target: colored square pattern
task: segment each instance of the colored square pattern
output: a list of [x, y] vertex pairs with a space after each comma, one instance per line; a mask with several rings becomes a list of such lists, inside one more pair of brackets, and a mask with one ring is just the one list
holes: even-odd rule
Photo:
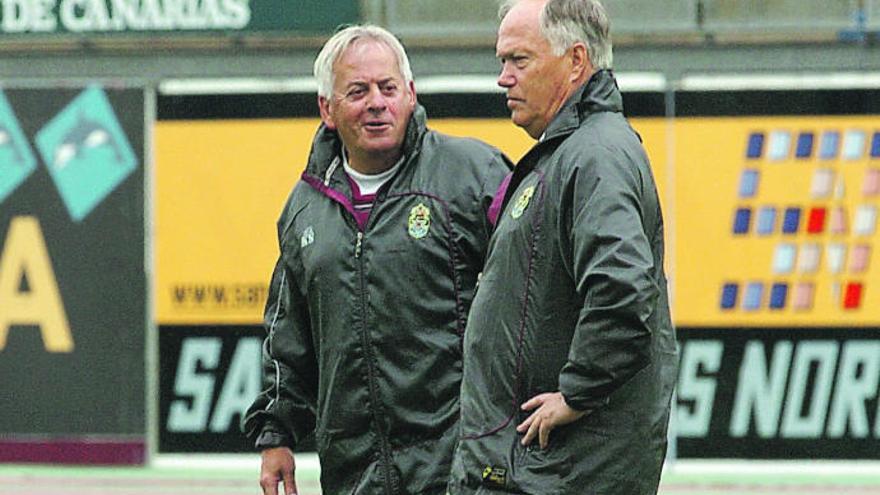
[[768, 235], [774, 233], [776, 222], [776, 208], [772, 207], [762, 207], [758, 212], [758, 216], [756, 224], [756, 230], [759, 235]]
[[751, 215], [751, 209], [747, 208], [739, 208], [736, 212], [734, 220], [733, 233], [736, 234], [744, 234], [748, 233], [750, 227]]
[[794, 234], [798, 232], [799, 228], [801, 209], [794, 207], [786, 208], [783, 219], [782, 231], [786, 234]]
[[769, 307], [772, 309], [785, 309], [788, 290], [788, 285], [783, 283], [774, 283], [771, 288]]
[[845, 256], [846, 258], [846, 246], [842, 244], [832, 244], [828, 246], [827, 252], [828, 270], [833, 274], [839, 274], [843, 271]]
[[860, 244], [855, 246], [854, 246], [850, 254], [849, 267], [850, 273], [862, 273], [867, 271], [870, 262], [871, 250], [871, 246], [866, 244]]
[[721, 309], [729, 310], [735, 308], [737, 303], [738, 289], [738, 284], [732, 283], [727, 283], [722, 287], [721, 302]]
[[743, 300], [743, 309], [750, 311], [754, 311], [760, 309], [762, 304], [764, 286], [760, 281], [747, 284]]
[[860, 159], [864, 156], [866, 137], [864, 131], [858, 130], [850, 130], [846, 132], [842, 152], [843, 159], [852, 161]]
[[868, 169], [866, 172], [862, 191], [864, 196], [875, 196], [880, 194], [880, 169]]
[[805, 282], [801, 282], [796, 285], [794, 289], [793, 304], [794, 309], [799, 310], [807, 310], [812, 309], [815, 289], [813, 283]]
[[863, 284], [856, 282], [850, 282], [846, 284], [844, 296], [843, 305], [844, 309], [857, 309], [861, 307], [861, 302], [863, 290]]
[[818, 169], [814, 175], [811, 187], [811, 196], [815, 199], [822, 199], [830, 197], [833, 189], [835, 174], [833, 170], [829, 169]]
[[768, 158], [773, 161], [781, 161], [786, 159], [789, 155], [791, 144], [791, 134], [786, 131], [773, 131], [770, 135], [768, 154]]
[[747, 159], [758, 159], [763, 155], [764, 133], [752, 133], [749, 137], [747, 146], [746, 155]]
[[875, 132], [872, 139], [870, 155], [873, 158], [880, 158], [880, 132]]
[[797, 158], [806, 159], [812, 156], [814, 141], [814, 134], [811, 132], [801, 132], [798, 137], [795, 154]]
[[774, 255], [772, 268], [774, 273], [779, 275], [791, 273], [794, 269], [797, 250], [796, 245], [784, 243], [777, 246]]
[[759, 176], [759, 171], [752, 169], [747, 169], [742, 172], [740, 183], [739, 194], [740, 198], [750, 198], [755, 196], [757, 191]]
[[807, 274], [817, 273], [820, 262], [821, 254], [821, 247], [817, 244], [811, 243], [801, 246], [797, 263], [797, 268], [800, 273]]
[[826, 208], [815, 207], [810, 209], [807, 227], [807, 232], [811, 234], [819, 234], [823, 232], [825, 228]]
[[829, 228], [832, 234], [839, 235], [844, 235], [848, 232], [846, 208], [842, 207], [836, 207], [831, 210], [830, 228]]
[[857, 210], [853, 229], [857, 235], [865, 236], [872, 235], [875, 231], [876, 227], [877, 213], [876, 207], [868, 205], [862, 205]]
[[840, 136], [839, 132], [835, 131], [827, 131], [822, 134], [819, 147], [819, 158], [823, 160], [830, 160], [835, 159], [838, 155]]

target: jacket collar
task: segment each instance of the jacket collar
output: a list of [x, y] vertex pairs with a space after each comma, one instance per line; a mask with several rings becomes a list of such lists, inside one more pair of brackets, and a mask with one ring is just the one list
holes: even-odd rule
[[550, 123], [545, 131], [542, 142], [554, 137], [567, 134], [579, 127], [584, 119], [590, 114], [604, 112], [622, 113], [623, 109], [622, 98], [615, 79], [611, 70], [605, 69], [594, 72], [589, 81], [573, 93]]
[[[340, 158], [341, 158], [342, 142], [337, 131], [328, 128], [322, 122], [313, 140], [305, 173], [322, 179], [333, 174], [335, 169], [342, 170]], [[421, 138], [427, 130], [426, 125], [426, 113], [421, 104], [417, 104], [407, 125], [403, 144], [404, 168], [411, 158], [417, 154], [421, 146]]]

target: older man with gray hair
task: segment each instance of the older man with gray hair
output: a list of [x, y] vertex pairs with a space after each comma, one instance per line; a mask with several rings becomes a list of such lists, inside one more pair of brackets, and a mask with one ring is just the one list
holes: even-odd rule
[[499, 195], [500, 213], [465, 334], [461, 411], [462, 436], [454, 458], [449, 491], [452, 495], [502, 493], [529, 494], [641, 495], [656, 494], [664, 459], [671, 397], [677, 371], [677, 346], [669, 312], [664, 264], [663, 220], [652, 172], [640, 139], [622, 115], [622, 98], [611, 71], [612, 55], [608, 18], [598, 0], [522, 0], [505, 2], [495, 50], [502, 64], [498, 84], [506, 89], [512, 120], [538, 142], [517, 165], [505, 193]]
[[323, 494], [434, 495], [444, 493], [458, 428], [462, 335], [491, 230], [488, 212], [494, 193], [509, 170], [509, 163], [499, 151], [475, 140], [449, 137], [427, 129], [424, 109], [418, 105], [409, 61], [399, 41], [386, 30], [372, 26], [352, 26], [339, 31], [325, 44], [314, 65], [322, 123], [315, 136], [306, 170], [290, 196], [278, 223], [280, 255], [273, 275], [265, 315], [266, 338], [263, 351], [264, 388], [242, 421], [244, 430], [262, 452], [261, 486], [265, 495], [277, 495], [280, 481], [286, 495], [296, 493], [293, 448], [314, 432], [321, 468]]

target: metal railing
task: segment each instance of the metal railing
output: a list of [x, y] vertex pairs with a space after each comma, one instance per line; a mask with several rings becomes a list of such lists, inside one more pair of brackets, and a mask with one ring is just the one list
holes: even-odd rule
[[[880, 30], [880, 0], [603, 0], [612, 20], [614, 34], [639, 36], [676, 33], [701, 36], [737, 33], [751, 34], [760, 33], [784, 33], [798, 32], [836, 36], [840, 33], [868, 30]], [[383, 24], [400, 35], [442, 40], [459, 36], [474, 37], [492, 37], [497, 27], [498, 0], [363, 0], [365, 21]]]

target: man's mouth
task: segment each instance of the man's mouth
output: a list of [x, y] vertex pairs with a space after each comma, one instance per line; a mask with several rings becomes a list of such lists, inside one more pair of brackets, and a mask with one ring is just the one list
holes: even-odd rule
[[380, 132], [389, 129], [391, 126], [391, 124], [386, 122], [367, 122], [364, 126], [368, 131], [373, 132]]

